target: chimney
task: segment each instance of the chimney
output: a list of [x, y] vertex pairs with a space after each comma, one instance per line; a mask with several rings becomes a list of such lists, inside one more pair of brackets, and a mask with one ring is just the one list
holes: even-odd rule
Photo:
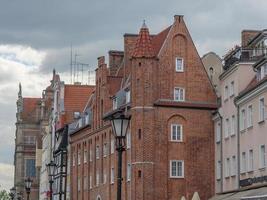
[[243, 30], [241, 33], [242, 47], [246, 47], [251, 40], [261, 31], [258, 30]]
[[122, 51], [118, 51], [112, 50], [108, 52], [109, 54], [109, 67], [110, 75], [115, 75], [123, 60], [124, 54], [124, 52]]
[[104, 56], [100, 56], [99, 58], [98, 56], [98, 67], [101, 67], [104, 63], [105, 65], [105, 57]]

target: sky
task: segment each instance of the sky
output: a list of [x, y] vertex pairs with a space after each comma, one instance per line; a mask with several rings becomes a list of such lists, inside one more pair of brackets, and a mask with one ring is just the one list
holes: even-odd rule
[[[236, 45], [240, 44], [241, 30], [246, 29], [257, 29], [261, 30], [267, 28], [267, 0], [226, 0], [222, 1], [214, 0], [130, 0], [103, 0], [99, 1], [93, 0], [14, 0], [0, 0], [1, 4], [0, 11], [0, 131], [0, 189], [10, 189], [13, 185], [13, 166], [17, 93], [19, 81], [21, 82], [23, 96], [40, 97], [43, 89], [48, 85], [51, 78], [53, 68], [61, 74], [61, 79], [68, 83], [70, 79], [70, 47], [73, 46], [73, 54], [77, 54], [77, 61], [89, 64], [84, 70], [93, 70], [97, 63], [97, 57], [106, 55], [110, 49], [123, 50], [123, 33], [138, 33], [144, 19], [152, 34], [159, 32], [173, 23], [174, 14], [183, 15], [186, 23], [200, 55], [201, 56], [208, 52], [213, 51], [221, 56]], [[83, 80], [86, 84], [86, 74]]]

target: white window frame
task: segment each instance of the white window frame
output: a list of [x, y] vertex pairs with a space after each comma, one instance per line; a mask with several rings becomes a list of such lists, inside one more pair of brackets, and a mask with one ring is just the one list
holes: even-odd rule
[[[262, 169], [266, 167], [266, 148], [265, 144], [263, 144], [259, 146], [259, 169]], [[262, 155], [262, 147], [264, 147], [264, 151]]]
[[126, 94], [126, 104], [129, 103], [130, 103], [131, 98], [131, 94], [130, 90], [127, 90], [125, 96]]
[[114, 153], [115, 145], [115, 139], [113, 138], [111, 138], [110, 145], [110, 154], [113, 154]]
[[[184, 178], [184, 160], [170, 160], [170, 169], [169, 174], [170, 172], [170, 178]], [[172, 163], [176, 163], [176, 175], [172, 175]], [[178, 163], [181, 163], [181, 171], [182, 169], [181, 175], [178, 175]]]
[[231, 169], [230, 174], [231, 176], [235, 176], [237, 171], [237, 167], [236, 156], [234, 155], [232, 156], [231, 165]]
[[235, 135], [236, 129], [236, 119], [235, 115], [232, 115], [231, 120], [231, 131], [230, 135], [233, 136]]
[[251, 103], [249, 106], [248, 104], [247, 111], [247, 128], [249, 128], [253, 126], [253, 107]]
[[216, 143], [219, 143], [221, 140], [221, 124], [222, 123], [218, 122], [216, 124], [216, 131], [215, 129], [216, 133]]
[[114, 167], [111, 168], [110, 179], [110, 183], [113, 184], [114, 184], [114, 178], [115, 176], [114, 171]]
[[76, 157], [74, 152], [73, 154], [73, 161], [72, 159], [73, 163], [72, 161], [72, 166], [75, 166], [76, 161]]
[[108, 150], [107, 143], [104, 143], [103, 146], [103, 157], [106, 157], [108, 153]]
[[117, 109], [117, 105], [118, 107], [117, 102], [117, 98], [115, 96], [112, 101], [113, 103], [113, 110]]
[[[265, 119], [265, 101], [264, 97], [260, 97], [259, 100], [259, 122], [263, 122]], [[263, 102], [263, 105], [260, 103]]]
[[90, 174], [89, 181], [89, 188], [92, 189], [92, 176]]
[[230, 123], [229, 118], [226, 118], [225, 120], [225, 124], [224, 128], [225, 126], [224, 131], [225, 139], [229, 138], [230, 133], [229, 129], [230, 131]]
[[129, 149], [131, 148], [131, 134], [128, 130], [126, 137], [126, 148]]
[[[180, 57], [176, 57], [175, 60], [175, 68], [176, 72], [184, 72], [184, 59]], [[181, 67], [178, 68], [177, 61], [177, 60], [181, 60]]]
[[230, 86], [230, 97], [233, 97], [235, 94], [235, 89], [234, 85], [235, 87], [234, 81], [231, 81]]
[[103, 184], [106, 184], [107, 180], [107, 177], [106, 170], [104, 170], [103, 175]]
[[217, 161], [216, 170], [216, 179], [219, 180], [221, 179], [221, 165], [222, 167], [221, 162], [220, 160]]
[[240, 131], [242, 131], [246, 129], [246, 109], [244, 108], [241, 109], [240, 120]]
[[95, 150], [96, 154], [96, 159], [99, 159], [100, 157], [100, 149], [98, 144], [96, 147], [96, 152]]
[[225, 159], [225, 178], [230, 177], [231, 164], [230, 159], [229, 157]]
[[131, 165], [129, 162], [127, 165], [127, 181], [130, 181], [131, 179]]
[[89, 161], [92, 162], [93, 158], [92, 151], [90, 148], [89, 153]]
[[[181, 87], [175, 87], [174, 90], [174, 101], [178, 101], [181, 102], [185, 101], [185, 89]], [[176, 90], [178, 93], [178, 98], [176, 98]], [[181, 90], [183, 92], [181, 97]]]
[[100, 180], [99, 172], [97, 170], [96, 177], [96, 186], [99, 186]]
[[246, 173], [247, 169], [247, 159], [246, 152], [245, 151], [241, 153], [241, 165], [240, 172], [242, 173]]
[[229, 89], [228, 85], [225, 85], [224, 90], [224, 100], [228, 100], [229, 96]]
[[[183, 126], [180, 124], [171, 124], [171, 141], [174, 142], [182, 142], [183, 140]], [[180, 138], [178, 138], [178, 126], [180, 129]], [[173, 135], [174, 137], [174, 128], [176, 129], [176, 134], [174, 139]]]
[[81, 163], [81, 152], [78, 152], [78, 165], [82, 164]]
[[[253, 149], [249, 149], [248, 152], [248, 172], [252, 172], [254, 168], [254, 154]], [[252, 155], [251, 153], [252, 151]]]
[[84, 154], [83, 159], [84, 159], [84, 163], [87, 163], [87, 159], [88, 153], [87, 155], [87, 150], [84, 150]]

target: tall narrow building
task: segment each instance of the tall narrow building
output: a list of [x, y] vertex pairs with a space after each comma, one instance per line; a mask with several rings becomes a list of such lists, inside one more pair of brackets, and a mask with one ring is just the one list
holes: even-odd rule
[[14, 159], [15, 171], [14, 178], [14, 182], [17, 194], [17, 198], [26, 199], [25, 185], [24, 180], [29, 177], [33, 180], [30, 196], [31, 199], [39, 200], [39, 171], [36, 165], [36, 149], [37, 141], [40, 136], [40, 121], [39, 123], [40, 115], [40, 98], [24, 97], [22, 95], [22, 88], [20, 83], [17, 104], [17, 111], [16, 118], [17, 116], [16, 127], [15, 152]]
[[124, 51], [109, 51], [109, 68], [105, 62], [104, 57], [99, 57], [96, 72], [96, 88], [85, 109], [86, 117], [90, 112], [88, 123], [80, 123], [77, 129], [70, 134], [71, 151], [71, 196], [72, 200], [85, 199], [116, 199], [117, 177], [117, 154], [115, 148], [113, 131], [110, 122], [102, 119], [113, 113], [122, 112], [131, 116], [130, 128], [127, 134], [125, 146], [126, 150], [123, 154], [123, 165], [122, 200], [190, 199], [194, 198], [207, 199], [214, 195], [214, 136], [212, 116], [212, 111], [217, 110], [217, 100], [216, 95], [184, 21], [183, 16], [175, 15], [173, 24], [156, 35], [150, 34], [147, 25], [143, 24], [138, 34], [124, 34]]

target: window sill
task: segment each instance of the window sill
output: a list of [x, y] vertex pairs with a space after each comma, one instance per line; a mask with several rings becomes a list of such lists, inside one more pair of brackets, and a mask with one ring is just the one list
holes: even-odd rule
[[252, 125], [248, 127], [247, 126], [247, 130], [249, 130], [253, 128], [253, 125]]
[[260, 166], [259, 171], [265, 171], [265, 168], [266, 166], [262, 167], [261, 168]]
[[225, 176], [225, 179], [229, 179], [231, 177], [229, 176]]
[[222, 142], [220, 141], [216, 141], [216, 144], [220, 144]]
[[235, 136], [235, 133], [234, 133], [229, 136], [233, 137]]
[[236, 175], [237, 174], [232, 174], [231, 177], [235, 177]]
[[229, 136], [228, 136], [223, 139], [228, 140], [229, 140]]
[[170, 140], [170, 142], [177, 143], [185, 143], [181, 140]]
[[232, 98], [236, 95], [234, 94], [232, 94], [231, 93], [230, 98]]
[[173, 179], [184, 179], [184, 176], [174, 177], [171, 176], [170, 178]]
[[216, 178], [217, 181], [220, 181], [222, 179], [220, 178]]
[[243, 129], [241, 130], [240, 131], [241, 134], [246, 132], [246, 129]]
[[262, 120], [257, 123], [259, 124], [264, 124], [265, 122], [265, 120]]
[[246, 171], [242, 172], [240, 172], [241, 175], [245, 175], [246, 173]]
[[251, 174], [255, 171], [252, 170], [249, 170], [248, 173]]

